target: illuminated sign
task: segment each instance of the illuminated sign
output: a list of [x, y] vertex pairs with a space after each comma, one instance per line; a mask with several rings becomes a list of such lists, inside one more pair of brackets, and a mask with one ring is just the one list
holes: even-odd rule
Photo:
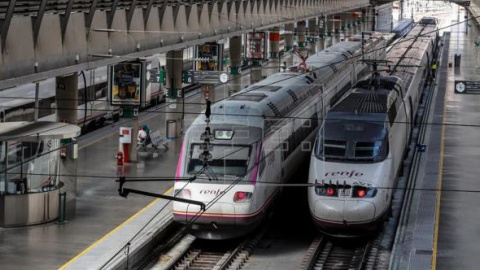
[[109, 66], [109, 74], [108, 72], [110, 100], [112, 105], [132, 105], [136, 106], [140, 105], [142, 91], [145, 84], [146, 75], [145, 72], [145, 62], [127, 62], [125, 63], [120, 63]]
[[196, 48], [195, 69], [195, 70], [210, 71], [217, 71], [221, 69], [221, 64], [223, 47], [219, 44], [215, 43], [205, 43], [207, 44], [197, 45]]
[[247, 58], [253, 60], [264, 60], [265, 58], [266, 45], [265, 38], [265, 32], [252, 32], [247, 34], [246, 55]]

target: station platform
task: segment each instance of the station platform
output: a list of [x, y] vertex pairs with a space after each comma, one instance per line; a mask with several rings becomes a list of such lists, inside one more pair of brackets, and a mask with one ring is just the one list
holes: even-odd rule
[[[113, 125], [97, 130], [79, 138], [79, 155], [77, 169], [78, 177], [77, 181], [76, 216], [64, 224], [48, 223], [40, 225], [14, 228], [0, 228], [0, 269], [100, 269], [109, 265], [111, 257], [117, 254], [123, 254], [125, 245], [133, 238], [140, 239], [147, 237], [154, 227], [166, 225], [171, 218], [171, 210], [167, 201], [133, 194], [126, 199], [118, 196], [117, 169], [115, 157], [118, 147], [118, 129], [127, 119], [123, 119]], [[182, 139], [180, 138], [169, 142], [169, 150], [162, 153], [153, 155], [140, 152], [138, 163], [125, 165], [125, 173], [126, 177], [174, 177]], [[139, 114], [139, 124], [147, 124], [152, 131], [159, 130], [165, 135], [165, 118], [166, 104], [161, 104], [155, 108]], [[204, 108], [204, 98], [200, 90], [193, 90], [185, 99], [185, 125], [187, 128]], [[173, 181], [166, 182], [151, 182], [127, 183], [128, 187], [167, 195], [173, 188]], [[229, 85], [219, 85], [210, 95], [212, 100], [221, 100], [229, 95]], [[263, 75], [266, 76], [278, 72], [279, 61], [275, 60], [264, 66]], [[249, 69], [242, 73], [242, 88], [250, 85]], [[285, 57], [294, 57], [288, 53]], [[147, 229], [139, 233], [142, 228]]]
[[[460, 68], [449, 68], [446, 84], [442, 138], [439, 185], [440, 192], [437, 198], [437, 224], [435, 234], [434, 251], [432, 263], [432, 269], [478, 269], [479, 261], [477, 252], [480, 241], [480, 208], [478, 207], [480, 199], [480, 105], [480, 94], [459, 94], [454, 91], [454, 80], [478, 81], [480, 74], [480, 48], [475, 46], [474, 42], [479, 40], [479, 29], [477, 24], [470, 24], [468, 34], [465, 33], [466, 25], [452, 26], [449, 57], [449, 62], [453, 63], [454, 54], [461, 54]], [[473, 4], [478, 8], [478, 0]]]
[[[455, 93], [454, 80], [478, 81], [480, 73], [480, 50], [473, 42], [478, 40], [479, 32], [478, 24], [464, 22], [465, 10], [461, 8], [457, 19], [451, 20], [449, 29], [444, 29], [446, 38], [442, 44], [442, 55], [437, 73], [436, 84], [426, 135], [426, 152], [422, 154], [420, 167], [413, 187], [412, 198], [404, 219], [400, 220], [389, 269], [478, 269], [478, 256], [476, 252], [480, 238], [480, 209], [478, 205], [480, 189], [478, 178], [480, 171], [480, 95], [471, 93], [463, 94]], [[460, 67], [455, 67], [455, 55], [460, 55]]]

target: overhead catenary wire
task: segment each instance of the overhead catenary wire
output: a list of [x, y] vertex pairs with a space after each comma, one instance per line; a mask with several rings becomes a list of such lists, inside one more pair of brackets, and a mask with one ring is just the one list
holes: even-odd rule
[[[237, 181], [233, 182], [228, 188], [226, 188], [224, 192], [217, 196], [207, 205], [207, 209], [211, 207], [211, 206], [228, 192], [232, 187], [236, 185]], [[187, 225], [199, 218], [203, 212], [201, 211], [199, 211], [196, 215], [189, 220], [187, 221]], [[256, 167], [254, 166], [253, 165], [249, 171]], [[245, 175], [241, 177], [239, 177], [239, 180], [241, 180]], [[248, 171], [246, 175], [249, 173]]]
[[[161, 108], [156, 108], [152, 111], [148, 111], [148, 113], [153, 112], [157, 112], [159, 111], [157, 110]], [[471, 126], [476, 126], [474, 125], [458, 124], [454, 124], [454, 125]], [[338, 61], [341, 62], [346, 61], [349, 59], [344, 59], [346, 60]], [[282, 118], [289, 118], [285, 116], [281, 116], [283, 117], [279, 117]], [[54, 149], [51, 151], [57, 150], [59, 149]], [[436, 32], [437, 30], [435, 31], [430, 31], [432, 32]], [[307, 119], [312, 119], [310, 118], [304, 118]], [[321, 120], [324, 120], [320, 118], [318, 118]], [[321, 67], [319, 68], [323, 68], [325, 67]], [[300, 119], [299, 117], [296, 118]], [[295, 75], [298, 76], [299, 76], [299, 75]], [[292, 77], [288, 78], [289, 79]], [[164, 107], [167, 105], [163, 106]], [[473, 19], [472, 17], [471, 19]], [[425, 35], [424, 33], [423, 35]], [[409, 40], [408, 38], [407, 40]], [[405, 39], [404, 41], [406, 41]], [[301, 75], [303, 74], [299, 74]], [[197, 114], [196, 112], [195, 114]], [[74, 143], [73, 141], [72, 143]], [[63, 147], [65, 147], [64, 145]]]

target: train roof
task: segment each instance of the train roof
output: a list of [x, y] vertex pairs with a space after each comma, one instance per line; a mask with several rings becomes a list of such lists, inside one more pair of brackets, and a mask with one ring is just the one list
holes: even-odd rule
[[388, 95], [383, 91], [364, 91], [362, 92], [352, 92], [344, 99], [331, 109], [331, 111], [336, 112], [361, 113], [387, 113], [387, 101]]
[[[264, 119], [268, 117], [279, 118], [289, 115], [301, 103], [315, 95], [320, 88], [318, 87], [308, 87], [308, 85], [319, 84], [329, 76], [334, 73], [337, 67], [346, 64], [344, 60], [349, 58], [361, 49], [361, 36], [357, 35], [358, 40], [343, 42], [338, 43], [326, 50], [314, 54], [307, 59], [306, 64], [312, 70], [304, 73], [287, 71], [274, 74], [259, 82], [239, 92], [224, 100], [214, 104], [211, 109], [212, 115], [210, 119], [212, 124], [217, 124], [222, 123], [255, 126], [260, 128], [264, 128]], [[372, 43], [382, 39], [381, 35], [374, 33], [368, 33], [365, 39], [367, 43]], [[201, 115], [196, 118], [192, 125], [205, 125], [205, 116]]]
[[437, 19], [434, 17], [423, 17], [419, 22], [419, 24], [426, 24], [433, 25], [437, 25]]

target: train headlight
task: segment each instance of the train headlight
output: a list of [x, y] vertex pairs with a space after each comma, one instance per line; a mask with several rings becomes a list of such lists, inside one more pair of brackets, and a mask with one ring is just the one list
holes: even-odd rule
[[234, 195], [233, 201], [236, 203], [240, 203], [249, 202], [252, 200], [252, 195], [254, 195], [250, 192], [237, 191]]
[[329, 197], [337, 196], [338, 194], [338, 190], [336, 186], [334, 185], [324, 185], [315, 188], [316, 194], [320, 196], [331, 196]]
[[376, 196], [377, 190], [378, 189], [370, 187], [355, 186], [353, 189], [352, 197], [357, 198], [372, 198]]
[[233, 136], [234, 132], [230, 130], [215, 130], [214, 135], [215, 139], [222, 140], [231, 140]]

